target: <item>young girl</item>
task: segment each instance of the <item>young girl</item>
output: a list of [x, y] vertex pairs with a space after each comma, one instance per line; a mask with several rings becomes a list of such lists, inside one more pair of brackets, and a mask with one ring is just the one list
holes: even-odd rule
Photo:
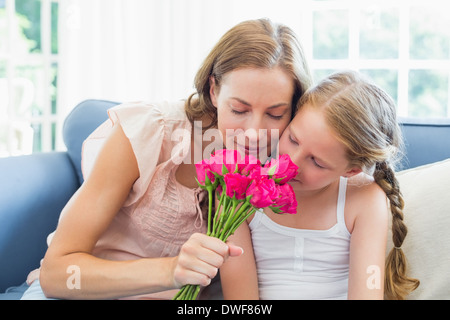
[[[279, 145], [280, 153], [287, 153], [299, 167], [299, 174], [291, 183], [298, 202], [297, 215], [277, 215], [269, 211], [255, 213], [248, 225], [244, 224], [236, 233], [232, 241], [244, 248], [245, 254], [235, 259], [228, 260], [221, 269], [221, 277], [225, 298], [302, 299], [382, 299], [384, 295], [391, 299], [403, 299], [418, 286], [419, 282], [406, 276], [406, 260], [401, 248], [407, 232], [403, 219], [403, 201], [392, 165], [401, 145], [401, 133], [397, 124], [395, 104], [386, 93], [354, 72], [341, 72], [330, 76], [311, 89], [300, 99], [298, 112], [280, 139]], [[393, 248], [385, 261], [385, 252], [389, 212], [392, 216]]]
[[[171, 299], [183, 284], [208, 285], [227, 256], [240, 255], [241, 249], [205, 235], [206, 224], [200, 207], [205, 197], [204, 191], [198, 188], [193, 160], [196, 150], [204, 151], [209, 142], [205, 139], [196, 139], [192, 133], [197, 129], [216, 128], [224, 134], [227, 129], [262, 129], [283, 131], [291, 120], [298, 100], [310, 84], [309, 72], [300, 46], [291, 30], [285, 26], [272, 24], [268, 19], [242, 22], [225, 34], [205, 60], [195, 79], [196, 93], [185, 102], [151, 104], [137, 103], [121, 105], [109, 111], [110, 120], [101, 125], [85, 142], [83, 148], [83, 168], [85, 182], [65, 207], [40, 269], [30, 275], [28, 281], [32, 284], [23, 299], [52, 297], [63, 298], [105, 299], [144, 295], [149, 298]], [[271, 150], [271, 139], [267, 137], [266, 149]], [[180, 140], [179, 132], [189, 134]]]

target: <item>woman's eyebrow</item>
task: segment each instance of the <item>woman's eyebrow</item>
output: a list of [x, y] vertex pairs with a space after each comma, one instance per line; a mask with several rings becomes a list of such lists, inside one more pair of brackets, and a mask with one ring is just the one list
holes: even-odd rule
[[232, 97], [230, 98], [234, 100], [235, 100], [241, 103], [242, 104], [246, 105], [247, 106], [251, 107], [252, 105], [246, 101], [241, 99], [242, 98]]

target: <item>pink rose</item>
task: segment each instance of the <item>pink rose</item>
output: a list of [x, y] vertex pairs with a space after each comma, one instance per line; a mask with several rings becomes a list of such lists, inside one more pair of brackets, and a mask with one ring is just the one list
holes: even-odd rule
[[238, 200], [243, 199], [246, 197], [246, 191], [248, 186], [251, 181], [251, 179], [246, 176], [242, 175], [238, 173], [228, 173], [224, 176], [224, 180], [226, 187], [226, 195], [230, 197], [231, 199], [234, 195]]
[[266, 176], [261, 176], [260, 179], [254, 179], [247, 189], [246, 196], [252, 196], [250, 202], [254, 207], [258, 208], [262, 208], [267, 207], [273, 205], [274, 200], [278, 198], [278, 191], [274, 180], [270, 179]]
[[244, 157], [244, 159], [238, 165], [239, 172], [243, 175], [249, 176], [253, 173], [255, 172], [259, 173], [261, 169], [261, 162], [256, 157], [249, 155], [248, 155]]
[[[278, 212], [281, 213], [296, 214], [297, 210], [297, 203], [296, 199], [295, 194], [291, 185], [287, 184], [283, 184], [281, 185], [277, 185], [277, 186], [279, 193], [279, 197], [275, 200], [274, 207], [278, 207], [278, 209], [282, 212]], [[275, 210], [273, 211], [277, 211], [279, 210]]]
[[211, 172], [210, 167], [209, 161], [210, 160], [206, 159], [196, 164], [195, 164], [197, 176], [197, 179], [200, 184], [205, 185], [206, 176], [208, 177], [212, 184], [215, 180], [215, 175]]
[[[227, 173], [235, 173], [237, 166], [242, 160], [240, 154], [237, 150], [222, 149], [215, 152], [210, 158], [210, 170], [220, 175], [223, 175]], [[225, 172], [223, 171], [224, 165], [227, 171]]]
[[275, 179], [282, 179], [277, 182], [283, 184], [295, 177], [298, 173], [298, 166], [293, 163], [290, 158], [288, 154], [283, 154], [277, 159], [272, 159], [264, 165], [265, 172], [272, 176]]

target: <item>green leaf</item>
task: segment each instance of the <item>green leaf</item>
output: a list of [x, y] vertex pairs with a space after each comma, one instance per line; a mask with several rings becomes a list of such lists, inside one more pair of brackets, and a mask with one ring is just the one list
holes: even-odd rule
[[225, 165], [226, 164], [222, 164], [222, 174], [224, 175], [230, 172], [228, 170]]
[[276, 170], [278, 165], [277, 164], [275, 165], [269, 169], [268, 173], [271, 178], [274, 174]]

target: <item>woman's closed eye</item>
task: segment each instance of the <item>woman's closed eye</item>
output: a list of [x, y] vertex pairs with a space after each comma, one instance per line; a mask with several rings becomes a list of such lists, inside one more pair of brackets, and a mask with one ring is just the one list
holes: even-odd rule
[[231, 112], [238, 115], [242, 115], [246, 113], [247, 112], [249, 111], [242, 111], [234, 109], [231, 109]]
[[[266, 113], [268, 114], [266, 115], [272, 119], [277, 120], [281, 120], [283, 118], [284, 114], [278, 115], [270, 113]], [[245, 110], [241, 111], [236, 109], [231, 109], [231, 112], [237, 115], [243, 115], [247, 113], [249, 111]]]
[[284, 114], [280, 115], [277, 115], [268, 113], [267, 115], [271, 118], [277, 120], [281, 120], [283, 118]]

